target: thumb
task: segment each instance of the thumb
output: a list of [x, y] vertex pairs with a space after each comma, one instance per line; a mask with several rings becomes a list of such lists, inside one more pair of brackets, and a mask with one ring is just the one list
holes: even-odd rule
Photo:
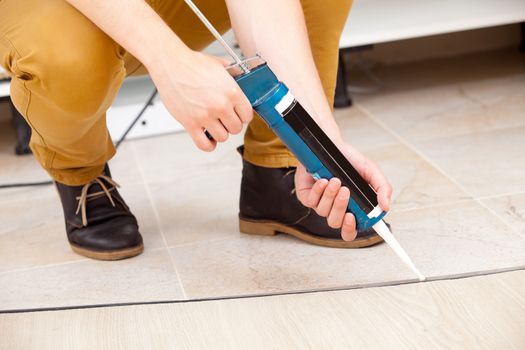
[[296, 196], [300, 201], [301, 203], [305, 203], [309, 193], [315, 183], [315, 181], [309, 173], [306, 170], [302, 164], [298, 164], [294, 179]]

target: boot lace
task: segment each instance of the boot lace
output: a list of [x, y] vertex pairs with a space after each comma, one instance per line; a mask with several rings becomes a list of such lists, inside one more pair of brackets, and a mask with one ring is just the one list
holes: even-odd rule
[[[81, 212], [83, 226], [88, 226], [87, 213], [87, 200], [104, 195], [108, 198], [112, 206], [115, 207], [115, 202], [110, 192], [121, 186], [108, 176], [104, 175], [99, 175], [98, 177], [83, 186], [80, 196], [77, 196], [78, 204], [75, 214], [77, 215]], [[100, 191], [88, 194], [89, 189], [92, 185], [98, 183], [102, 189], [102, 191]], [[108, 188], [102, 180], [103, 180], [110, 184], [112, 187]]]

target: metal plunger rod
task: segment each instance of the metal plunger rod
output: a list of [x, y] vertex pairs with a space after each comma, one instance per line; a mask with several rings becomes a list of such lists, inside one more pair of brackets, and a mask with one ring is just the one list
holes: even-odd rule
[[225, 41], [220, 34], [209, 21], [196, 5], [190, 0], [184, 0], [186, 3], [198, 17], [217, 40], [234, 60], [245, 73], [249, 72], [249, 70], [244, 63], [240, 58], [234, 51]]

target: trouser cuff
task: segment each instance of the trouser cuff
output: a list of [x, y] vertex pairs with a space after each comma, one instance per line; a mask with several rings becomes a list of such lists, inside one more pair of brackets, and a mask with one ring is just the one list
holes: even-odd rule
[[58, 182], [70, 186], [80, 186], [88, 183], [93, 180], [98, 176], [102, 174], [105, 164], [96, 166], [80, 168], [70, 169], [46, 169], [53, 179]]

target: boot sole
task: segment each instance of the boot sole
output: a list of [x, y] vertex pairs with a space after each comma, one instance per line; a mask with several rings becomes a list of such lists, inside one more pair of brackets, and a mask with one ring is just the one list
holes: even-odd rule
[[251, 220], [243, 218], [239, 218], [239, 226], [240, 232], [248, 234], [272, 236], [281, 233], [288, 234], [306, 242], [321, 246], [336, 248], [359, 248], [368, 247], [383, 242], [383, 239], [378, 235], [373, 235], [368, 237], [358, 238], [352, 241], [348, 241], [319, 237], [302, 231], [287, 225], [273, 221], [257, 220]]
[[144, 251], [144, 246], [142, 242], [138, 245], [133, 247], [118, 250], [104, 251], [98, 251], [80, 247], [71, 243], [70, 245], [73, 251], [78, 254], [86, 257], [98, 260], [102, 260], [111, 261], [124, 259], [129, 258], [136, 256], [140, 254]]

